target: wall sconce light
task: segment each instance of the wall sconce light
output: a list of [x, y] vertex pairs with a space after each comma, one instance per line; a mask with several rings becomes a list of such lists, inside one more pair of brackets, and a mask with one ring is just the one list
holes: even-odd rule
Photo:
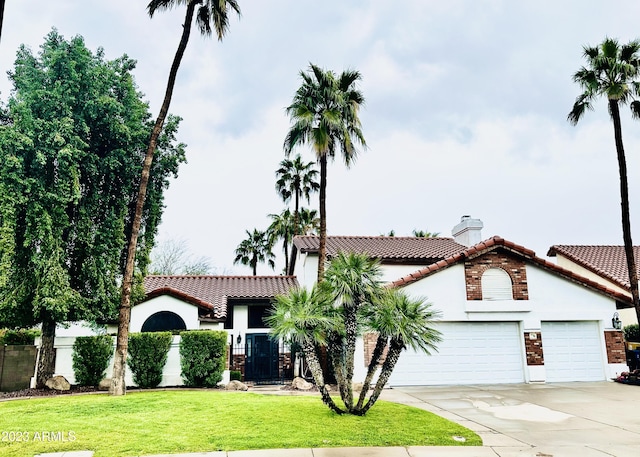
[[612, 320], [612, 325], [614, 329], [620, 330], [622, 327], [622, 322], [619, 318], [619, 316], [618, 312], [614, 312]]
[[238, 335], [236, 340], [238, 345], [241, 344], [242, 340], [242, 338], [241, 334], [238, 334]]

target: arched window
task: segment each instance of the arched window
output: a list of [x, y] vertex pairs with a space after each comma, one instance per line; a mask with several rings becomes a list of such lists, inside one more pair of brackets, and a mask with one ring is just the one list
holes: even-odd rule
[[482, 295], [482, 300], [513, 300], [512, 283], [511, 278], [507, 272], [500, 268], [488, 268], [483, 274], [481, 279]]
[[174, 331], [175, 330], [186, 330], [186, 326], [184, 321], [178, 314], [168, 311], [160, 311], [150, 316], [144, 323], [142, 327], [142, 332]]

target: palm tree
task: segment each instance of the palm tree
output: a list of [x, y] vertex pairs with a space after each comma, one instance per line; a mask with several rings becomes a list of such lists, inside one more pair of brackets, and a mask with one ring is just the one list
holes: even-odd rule
[[310, 292], [304, 288], [291, 289], [286, 295], [279, 295], [275, 297], [275, 303], [269, 316], [265, 317], [265, 322], [271, 329], [271, 337], [284, 339], [286, 342], [299, 344], [304, 353], [306, 361], [312, 373], [315, 383], [321, 394], [322, 401], [332, 410], [339, 414], [345, 413], [335, 404], [326, 387], [320, 362], [316, 350], [318, 344], [325, 344], [327, 333], [337, 331], [338, 324], [333, 314], [332, 301], [314, 285]]
[[[441, 339], [441, 333], [432, 327], [435, 321], [440, 315], [439, 311], [431, 310], [431, 304], [421, 297], [413, 298], [408, 296], [404, 291], [396, 289], [388, 289], [381, 299], [373, 306], [367, 307], [364, 314], [369, 328], [378, 334], [377, 342], [368, 368], [368, 372], [357, 404], [352, 414], [363, 415], [375, 404], [388, 380], [398, 360], [402, 350], [409, 348], [422, 351], [428, 354], [437, 349], [436, 345]], [[373, 392], [365, 404], [366, 396], [385, 349], [387, 353]]]
[[318, 211], [314, 209], [303, 208], [300, 208], [299, 215], [299, 221], [298, 234], [310, 235], [317, 234], [320, 226], [320, 220], [318, 216]]
[[246, 230], [247, 238], [241, 242], [235, 251], [236, 257], [233, 264], [239, 263], [251, 267], [253, 271], [253, 275], [257, 276], [257, 266], [258, 262], [266, 262], [273, 270], [275, 266], [274, 258], [275, 257], [271, 250], [272, 246], [271, 241], [266, 231], [261, 231], [254, 229], [252, 233]]
[[295, 94], [292, 103], [286, 110], [293, 124], [288, 131], [284, 143], [284, 150], [287, 157], [297, 145], [308, 144], [313, 148], [320, 166], [320, 177], [319, 202], [320, 218], [318, 282], [322, 280], [326, 258], [326, 205], [327, 161], [335, 158], [336, 148], [340, 149], [347, 168], [356, 157], [357, 151], [354, 143], [359, 143], [364, 149], [366, 145], [358, 115], [359, 109], [364, 102], [363, 94], [356, 88], [356, 84], [361, 78], [360, 72], [351, 70], [343, 71], [338, 77], [333, 71], [326, 71], [311, 63], [308, 73], [300, 72], [303, 82]]
[[634, 99], [640, 94], [640, 41], [635, 40], [621, 46], [615, 39], [606, 38], [598, 47], [585, 46], [583, 55], [588, 63], [574, 74], [573, 79], [584, 91], [577, 98], [568, 117], [569, 123], [576, 125], [586, 111], [593, 109], [592, 101], [601, 96], [607, 97], [609, 113], [613, 122], [615, 143], [619, 170], [623, 237], [632, 299], [639, 322], [640, 320], [640, 299], [638, 289], [638, 278], [631, 234], [628, 188], [627, 167], [622, 138], [622, 132], [619, 106], [629, 103], [634, 118], [640, 117], [640, 101]]
[[2, 30], [3, 18], [4, 16], [5, 0], [0, 0], [0, 40], [1, 38]]
[[441, 232], [432, 232], [414, 229], [412, 233], [414, 237], [429, 238], [434, 238], [439, 236]]
[[362, 306], [372, 306], [382, 294], [383, 289], [381, 279], [382, 275], [379, 261], [370, 258], [365, 254], [344, 253], [340, 252], [331, 261], [324, 275], [324, 279], [321, 285], [333, 299], [334, 305], [342, 314], [342, 319], [344, 323], [344, 336], [337, 333], [332, 333], [329, 338], [328, 351], [345, 406], [350, 412], [353, 408], [353, 387], [354, 356], [359, 328], [358, 323], [358, 315]]
[[285, 257], [285, 274], [290, 274], [289, 269], [289, 248], [296, 230], [295, 220], [288, 208], [279, 214], [268, 214], [272, 221], [267, 231], [268, 236], [272, 245], [279, 239], [283, 239], [283, 250]]
[[300, 234], [297, 230], [299, 226], [299, 202], [301, 197], [305, 197], [309, 204], [311, 192], [317, 192], [320, 186], [316, 179], [318, 172], [314, 167], [314, 162], [303, 163], [300, 155], [297, 155], [294, 160], [286, 159], [280, 162], [280, 167], [276, 172], [277, 179], [276, 184], [276, 190], [286, 204], [294, 197], [294, 235]]
[[116, 352], [114, 358], [114, 365], [110, 395], [124, 395], [126, 391], [124, 380], [127, 355], [131, 300], [131, 291], [133, 282], [135, 254], [150, 171], [158, 139], [168, 112], [179, 67], [189, 39], [194, 15], [196, 15], [196, 23], [202, 35], [209, 36], [215, 31], [219, 41], [224, 37], [229, 27], [229, 13], [232, 9], [240, 16], [240, 9], [236, 0], [151, 0], [147, 7], [150, 16], [153, 17], [156, 11], [162, 11], [183, 4], [187, 5], [182, 35], [170, 71], [164, 98], [150, 138], [148, 148], [145, 155], [130, 237], [128, 245], [127, 258], [122, 283], [122, 293], [120, 306]]

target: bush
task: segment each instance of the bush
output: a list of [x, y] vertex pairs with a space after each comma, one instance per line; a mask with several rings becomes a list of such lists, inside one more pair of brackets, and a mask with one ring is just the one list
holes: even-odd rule
[[104, 377], [104, 373], [108, 366], [111, 357], [113, 353], [113, 338], [107, 335], [97, 335], [99, 336], [77, 337], [73, 345], [73, 368], [77, 384], [84, 386], [97, 386]]
[[190, 387], [215, 387], [221, 381], [225, 365], [227, 339], [227, 333], [223, 331], [187, 331], [181, 333], [180, 353], [181, 359], [181, 374], [185, 384]]
[[230, 372], [230, 381], [235, 381], [233, 380], [242, 381], [242, 375], [241, 371], [233, 370], [231, 371]]
[[636, 342], [640, 342], [640, 326], [637, 324], [632, 324], [624, 327], [624, 337], [626, 341]]
[[0, 345], [33, 345], [36, 337], [40, 336], [41, 331], [37, 330], [23, 329], [16, 330], [4, 329], [0, 329]]
[[162, 380], [163, 370], [167, 360], [167, 356], [173, 337], [171, 332], [147, 332], [143, 333], [134, 333], [129, 336], [129, 356], [128, 365], [131, 370], [134, 382], [141, 388], [150, 388], [157, 387]]

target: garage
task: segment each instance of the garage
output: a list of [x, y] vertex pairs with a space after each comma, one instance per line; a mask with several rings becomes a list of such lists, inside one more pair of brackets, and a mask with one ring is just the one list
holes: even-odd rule
[[514, 383], [524, 382], [523, 354], [520, 330], [517, 322], [449, 322], [440, 324], [436, 327], [443, 333], [443, 340], [439, 344], [439, 351], [430, 356], [410, 350], [403, 351], [389, 381], [390, 386], [462, 384]]
[[602, 350], [603, 344], [601, 340], [598, 323], [594, 321], [574, 321], [572, 322], [542, 322], [541, 329], [546, 377], [546, 382], [599, 381], [606, 379], [604, 367]]

